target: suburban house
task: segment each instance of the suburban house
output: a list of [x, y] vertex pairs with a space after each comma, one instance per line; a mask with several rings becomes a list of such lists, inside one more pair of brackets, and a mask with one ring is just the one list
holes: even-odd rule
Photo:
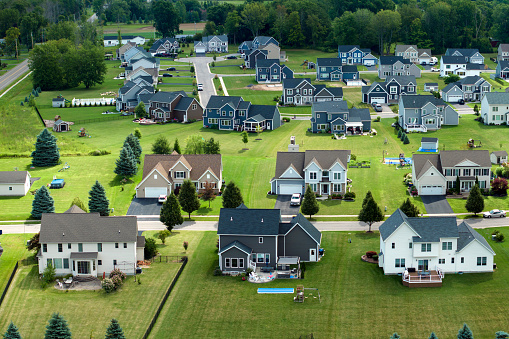
[[462, 57], [466, 63], [483, 64], [484, 64], [484, 57], [480, 54], [478, 49], [464, 49], [452, 48], [448, 48], [445, 53], [444, 56], [455, 56]]
[[496, 68], [495, 73], [495, 77], [498, 78], [504, 79], [504, 80], [509, 78], [509, 59], [507, 60], [502, 60], [498, 62]]
[[[386, 220], [379, 226], [380, 236], [380, 249], [378, 263], [386, 275], [397, 274], [408, 275], [409, 271], [418, 272], [435, 271], [445, 273], [471, 273], [492, 272], [494, 267], [493, 262], [495, 253], [486, 240], [465, 221], [458, 225], [456, 217], [431, 217], [427, 218], [407, 217], [399, 208]], [[425, 281], [431, 279], [421, 279]], [[416, 282], [420, 279], [417, 277]]]
[[320, 260], [321, 232], [315, 227], [300, 213], [288, 222], [282, 221], [280, 209], [249, 209], [243, 204], [237, 208], [221, 208], [217, 232], [219, 238], [218, 242], [219, 268], [223, 273], [232, 274], [239, 272], [244, 272], [249, 268], [254, 271], [263, 267], [270, 267], [272, 271], [284, 269], [284, 259], [291, 258], [298, 259], [294, 262], [316, 262]]
[[157, 198], [161, 195], [169, 196], [176, 189], [180, 188], [185, 180], [191, 180], [194, 184], [198, 193], [204, 190], [207, 183], [212, 185], [217, 194], [221, 188], [223, 180], [222, 175], [222, 158], [220, 154], [191, 154], [181, 155], [175, 152], [168, 155], [153, 154], [145, 155], [144, 160], [143, 175], [143, 179], [136, 187], [136, 198]]
[[315, 102], [312, 104], [311, 133], [322, 133], [329, 132], [335, 134], [361, 134], [364, 132], [369, 132], [371, 129], [371, 121], [369, 109], [348, 108], [347, 101], [341, 101]]
[[281, 62], [286, 62], [286, 53], [281, 51], [278, 41], [271, 37], [263, 36], [258, 36], [252, 41], [244, 41], [239, 47], [239, 53], [241, 53], [244, 59], [244, 64], [247, 69], [255, 68], [257, 64], [257, 60], [264, 59], [269, 59], [278, 60]]
[[418, 66], [413, 63], [408, 59], [405, 59], [401, 56], [380, 56], [380, 63], [378, 71], [378, 76], [380, 79], [384, 79], [390, 76], [407, 76], [412, 75], [417, 78], [421, 78], [421, 70]]
[[125, 74], [127, 75], [132, 71], [140, 67], [144, 68], [149, 69], [153, 68], [158, 69], [160, 68], [160, 59], [151, 57], [152, 58], [143, 57], [139, 57], [141, 58], [131, 58], [128, 63], [128, 64], [125, 68]]
[[144, 57], [148, 58], [152, 57], [150, 53], [146, 52], [142, 47], [135, 47], [128, 49], [123, 55], [122, 63], [126, 63], [128, 62], [132, 59], [139, 59]]
[[341, 59], [337, 58], [317, 58], [316, 69], [317, 75], [316, 80], [337, 81], [344, 81], [345, 83], [350, 80], [359, 80], [359, 73], [355, 65], [342, 65]]
[[444, 77], [450, 74], [455, 74], [462, 78], [469, 76], [479, 76], [484, 69], [484, 64], [474, 63], [469, 63], [464, 56], [447, 56], [445, 55], [441, 57], [440, 66], [440, 76]]
[[157, 85], [158, 81], [158, 76], [159, 72], [158, 68], [145, 68], [141, 66], [129, 72], [130, 73], [125, 76], [124, 85], [129, 81], [133, 81], [134, 82], [136, 78], [141, 77], [145, 80], [145, 81], [150, 82], [149, 78], [152, 78], [151, 82], [153, 86]]
[[417, 189], [419, 195], [444, 195], [448, 192], [446, 191], [456, 187], [456, 179], [459, 178], [460, 182], [460, 189], [462, 193], [467, 192], [474, 186], [476, 179], [479, 181], [479, 188], [486, 189], [490, 187], [491, 167], [490, 153], [486, 150], [453, 150], [451, 151], [441, 151], [437, 154], [413, 154], [412, 161], [412, 172], [413, 184]]
[[27, 171], [0, 171], [0, 196], [25, 196], [31, 186], [31, 174]]
[[108, 274], [114, 269], [119, 269], [127, 275], [135, 275], [138, 261], [144, 260], [144, 251], [145, 237], [139, 236], [137, 220], [136, 216], [102, 216], [98, 213], [86, 213], [74, 204], [69, 210], [63, 213], [43, 213], [41, 221], [39, 242], [42, 247], [37, 255], [39, 270], [39, 274], [43, 274], [46, 267], [51, 264], [55, 270], [56, 276], [64, 276], [70, 274], [74, 276], [100, 276], [104, 273]]
[[256, 81], [259, 83], [280, 83], [284, 79], [289, 78], [293, 78], [294, 72], [289, 68], [285, 65], [280, 65], [279, 59], [257, 59], [256, 62]]
[[195, 54], [200, 54], [216, 52], [219, 53], [224, 53], [228, 52], [228, 39], [227, 35], [214, 35], [210, 36], [204, 36], [201, 41], [194, 41], [194, 50]]
[[431, 49], [418, 49], [416, 45], [397, 45], [395, 49], [395, 55], [400, 56], [411, 61], [412, 63], [417, 64], [430, 64], [432, 56]]
[[503, 164], [508, 162], [508, 153], [505, 151], [493, 151], [495, 152], [491, 152], [490, 157], [492, 165], [493, 164]]
[[415, 131], [426, 132], [429, 130], [436, 130], [440, 129], [442, 125], [458, 125], [459, 121], [459, 117], [458, 112], [441, 99], [438, 99], [431, 95], [401, 95], [399, 102], [399, 125], [407, 131]]
[[206, 128], [217, 128], [221, 130], [233, 130], [240, 131], [245, 130], [249, 132], [256, 132], [258, 125], [262, 130], [273, 130], [281, 126], [281, 117], [278, 107], [273, 105], [254, 105], [248, 101], [244, 101], [242, 97], [236, 96], [211, 96], [203, 114], [203, 126]]
[[343, 101], [343, 89], [340, 87], [331, 87], [327, 88], [326, 85], [312, 85], [310, 78], [295, 78], [293, 79], [283, 79], [283, 91], [281, 99], [284, 105], [294, 104], [295, 105], [310, 105], [314, 102], [331, 101]]
[[338, 57], [343, 65], [358, 65], [373, 66], [378, 63], [378, 59], [372, 55], [370, 49], [362, 49], [357, 45], [338, 45]]
[[151, 118], [155, 121], [160, 121], [165, 122], [175, 120], [181, 122], [188, 122], [194, 120], [201, 120], [203, 116], [203, 108], [199, 102], [194, 98], [190, 97], [183, 91], [171, 92], [159, 91], [148, 98], [148, 110]]
[[508, 124], [509, 120], [509, 93], [505, 92], [490, 92], [485, 95], [481, 101], [481, 117], [485, 125], [495, 125]]
[[118, 36], [104, 36], [103, 40], [104, 42], [104, 47], [106, 47], [122, 45], [132, 42], [136, 43], [138, 45], [142, 45], [145, 43], [146, 39], [143, 37], [139, 36], [125, 35], [126, 36], [122, 36], [122, 41], [120, 42], [119, 43]]
[[500, 63], [502, 61], [509, 61], [509, 44], [500, 44], [498, 48], [497, 58], [497, 62]]
[[153, 57], [157, 54], [169, 54], [178, 53], [180, 50], [180, 45], [178, 41], [174, 38], [161, 38], [154, 42], [154, 44], [150, 47], [149, 52]]
[[291, 195], [295, 193], [304, 194], [307, 185], [309, 185], [315, 193], [322, 195], [337, 194], [342, 194], [346, 193], [348, 165], [350, 158], [351, 150], [308, 150], [299, 153], [298, 148], [289, 148], [293, 151], [285, 152], [278, 152], [277, 155], [275, 176], [270, 180], [271, 188], [271, 193], [279, 195]]
[[124, 86], [119, 89], [118, 96], [116, 100], [116, 107], [117, 111], [134, 111], [134, 109], [138, 104], [140, 102], [139, 97], [142, 94], [151, 94], [155, 93], [154, 87], [145, 85], [138, 85], [132, 81], [128, 81]]
[[135, 42], [129, 42], [125, 44], [124, 44], [116, 50], [116, 59], [119, 60], [123, 60], [124, 54], [130, 49], [137, 46]]
[[369, 86], [363, 86], [361, 90], [362, 94], [362, 103], [397, 103], [401, 95], [416, 94], [417, 84], [415, 76], [388, 76], [385, 82], [374, 82]]
[[491, 92], [491, 85], [488, 81], [483, 78], [479, 76], [468, 76], [456, 82], [451, 83], [446, 86], [441, 92], [442, 100], [452, 103], [456, 103], [461, 100], [468, 101], [480, 101], [486, 93]]
[[429, 92], [438, 92], [439, 88], [438, 83], [425, 83], [424, 86], [424, 91]]

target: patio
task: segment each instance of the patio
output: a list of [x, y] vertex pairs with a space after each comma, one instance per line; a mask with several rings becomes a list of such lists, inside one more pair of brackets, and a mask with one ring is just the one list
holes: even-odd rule
[[87, 276], [83, 277], [75, 276], [76, 277], [64, 278], [60, 282], [60, 279], [56, 279], [56, 283], [54, 287], [59, 290], [100, 290], [102, 287], [101, 282], [98, 278], [91, 276]]
[[256, 270], [255, 270], [249, 274], [248, 281], [254, 283], [264, 283], [269, 282], [275, 279], [300, 279], [301, 275], [300, 262], [300, 257], [279, 257], [276, 268], [275, 270], [273, 267], [256, 267]]

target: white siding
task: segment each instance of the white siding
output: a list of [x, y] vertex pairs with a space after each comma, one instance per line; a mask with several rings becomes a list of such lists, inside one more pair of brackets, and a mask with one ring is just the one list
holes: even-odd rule
[[[417, 235], [408, 225], [404, 223], [385, 240], [385, 248], [383, 251], [383, 258], [384, 262], [383, 264], [384, 274], [395, 274], [405, 272], [405, 267], [395, 267], [395, 259], [399, 259], [404, 258], [406, 267], [417, 267], [417, 264], [412, 262], [413, 256], [413, 249], [408, 246], [412, 241], [412, 237]], [[395, 243], [395, 249], [392, 248], [392, 243]]]

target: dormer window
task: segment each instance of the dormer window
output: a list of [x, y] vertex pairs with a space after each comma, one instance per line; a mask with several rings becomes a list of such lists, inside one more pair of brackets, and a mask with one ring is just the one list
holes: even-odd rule
[[181, 178], [185, 178], [185, 172], [183, 171], [177, 171], [175, 172], [174, 173], [174, 178], [178, 178], [177, 179]]
[[322, 177], [324, 177], [328, 178], [329, 176], [329, 171], [323, 171], [322, 173]]

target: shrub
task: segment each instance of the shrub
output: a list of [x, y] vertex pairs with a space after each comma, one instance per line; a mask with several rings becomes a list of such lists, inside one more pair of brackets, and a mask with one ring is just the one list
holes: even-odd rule
[[219, 85], [218, 90], [219, 91], [223, 91], [222, 85]]
[[505, 238], [504, 234], [500, 232], [498, 232], [495, 236], [495, 241], [499, 242], [503, 242]]
[[213, 273], [214, 276], [220, 276], [222, 275], [222, 271], [218, 268], [216, 268]]
[[375, 251], [367, 251], [366, 253], [366, 257], [369, 258], [371, 258], [375, 255], [377, 255], [377, 252]]
[[106, 293], [109, 293], [114, 291], [115, 289], [115, 285], [112, 280], [113, 279], [106, 278], [104, 279], [103, 279], [101, 284], [103, 289], [104, 289]]
[[379, 116], [378, 115], [374, 121], [375, 122], [380, 122], [381, 121], [381, 117]]
[[292, 120], [288, 117], [283, 117], [282, 121], [283, 120], [285, 122], [289, 122]]
[[216, 74], [214, 77], [214, 79], [218, 79], [218, 75]]
[[355, 154], [351, 154], [351, 158], [350, 156], [351, 161], [356, 161], [356, 159], [357, 159]]
[[403, 142], [403, 144], [409, 144], [409, 140], [407, 135], [405, 134]]
[[346, 200], [351, 200], [355, 199], [356, 196], [354, 192], [347, 192], [345, 193], [343, 198]]
[[116, 276], [120, 277], [120, 278], [122, 281], [126, 279], [126, 274], [119, 269], [117, 268], [110, 272], [109, 278], [111, 279]]
[[378, 255], [373, 255], [372, 258], [374, 260], [378, 260]]
[[121, 278], [117, 275], [114, 276], [110, 278], [110, 279], [114, 285], [114, 288], [115, 290], [121, 287], [123, 282]]

